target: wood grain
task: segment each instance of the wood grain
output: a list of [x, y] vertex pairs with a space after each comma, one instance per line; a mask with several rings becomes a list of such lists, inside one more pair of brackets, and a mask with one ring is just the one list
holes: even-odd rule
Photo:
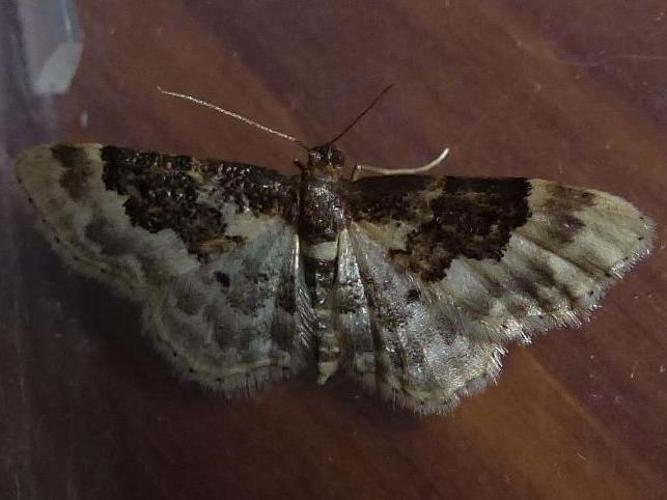
[[[667, 498], [667, 196], [667, 8], [663, 1], [581, 0], [486, 0], [271, 1], [225, 2], [78, 0], [79, 12], [87, 43], [72, 89], [65, 97], [42, 101], [27, 94], [8, 30], [2, 37], [3, 79], [0, 163], [0, 498], [32, 499], [387, 498]], [[420, 165], [448, 144], [452, 152], [444, 170], [451, 174], [540, 177], [610, 191], [632, 201], [659, 223], [659, 240], [654, 254], [612, 290], [591, 322], [578, 330], [554, 331], [527, 348], [513, 347], [498, 385], [465, 403], [450, 417], [417, 418], [364, 396], [356, 385], [340, 376], [318, 388], [311, 372], [249, 400], [233, 401], [176, 379], [140, 334], [139, 310], [98, 285], [69, 272], [34, 229], [35, 215], [14, 180], [10, 158], [24, 148], [44, 141], [90, 141], [245, 161], [292, 172], [291, 160], [302, 152], [293, 145], [187, 103], [157, 94], [156, 86], [195, 94], [313, 143], [325, 142], [390, 82], [396, 87], [340, 144], [352, 161], [391, 166]], [[2, 23], [18, 33], [18, 26], [7, 8]]]

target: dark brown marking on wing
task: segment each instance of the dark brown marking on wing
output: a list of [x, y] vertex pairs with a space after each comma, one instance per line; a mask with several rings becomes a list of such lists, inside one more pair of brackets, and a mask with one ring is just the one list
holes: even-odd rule
[[[289, 315], [294, 315], [297, 311], [297, 295], [300, 290], [298, 282], [299, 276], [299, 271], [298, 266], [294, 266], [294, 260], [290, 259], [284, 264], [275, 294], [275, 301], [276, 307], [284, 311]], [[286, 335], [291, 339], [294, 335], [294, 331], [286, 332], [281, 331], [277, 334], [282, 337]]]
[[[234, 202], [238, 212], [249, 211], [255, 214], [279, 215], [290, 221], [294, 220], [294, 190], [289, 181], [278, 173], [248, 165], [211, 160], [200, 160], [187, 156], [169, 155], [152, 152], [141, 152], [106, 145], [101, 152], [103, 163], [103, 181], [106, 188], [129, 197], [123, 206], [132, 223], [154, 233], [167, 228], [174, 230], [187, 245], [191, 253], [196, 254], [202, 261], [229, 251], [244, 243], [242, 237], [225, 235], [226, 223], [219, 207], [226, 202]], [[201, 201], [201, 195], [205, 195], [207, 203]]]
[[444, 183], [442, 194], [429, 204], [433, 215], [431, 220], [422, 224], [407, 236], [406, 253], [411, 257], [407, 266], [418, 272], [425, 281], [441, 280], [445, 275], [452, 261], [459, 256], [480, 260], [488, 258], [499, 260], [502, 256], [513, 229], [524, 224], [529, 216], [528, 200], [529, 182], [522, 178], [495, 179], [447, 177]]
[[499, 260], [502, 256], [513, 230], [526, 222], [530, 216], [528, 201], [530, 182], [523, 178], [476, 178], [448, 177], [440, 179], [418, 176], [394, 176], [381, 178], [370, 178], [354, 183], [350, 200], [352, 219], [386, 224], [399, 220], [414, 224], [416, 228], [407, 234], [404, 249], [389, 249], [389, 256], [398, 266], [419, 275], [425, 281], [436, 281], [444, 278], [452, 261], [459, 256], [480, 260], [489, 258]]
[[586, 225], [578, 218], [574, 214], [582, 209], [592, 206], [594, 203], [594, 197], [593, 193], [583, 190], [561, 185], [555, 184], [547, 188], [550, 198], [546, 201], [544, 209], [550, 214], [549, 221], [546, 230], [549, 237], [560, 244], [565, 245], [571, 243], [575, 237]]
[[239, 211], [248, 210], [256, 214], [279, 215], [292, 222], [296, 220], [295, 216], [296, 202], [294, 190], [288, 178], [276, 172], [252, 165], [224, 162], [217, 160], [208, 160], [201, 162], [199, 169], [206, 180], [216, 184], [213, 194], [216, 199], [225, 202], [232, 201], [236, 203]]
[[134, 249], [133, 241], [127, 236], [122, 236], [116, 231], [104, 220], [100, 218], [93, 218], [86, 226], [84, 230], [84, 234], [90, 241], [98, 244], [100, 248], [100, 253], [109, 256], [117, 257], [131, 253]]
[[341, 190], [350, 201], [350, 214], [353, 219], [359, 221], [367, 220], [374, 223], [387, 223], [393, 220], [414, 220], [420, 210], [427, 211], [429, 207], [427, 201], [423, 196], [426, 190], [436, 187], [440, 180], [425, 176], [398, 175], [385, 177], [368, 177], [355, 182], [344, 185]]
[[421, 292], [418, 288], [414, 288], [409, 290], [406, 294], [405, 299], [407, 303], [412, 303], [420, 301], [421, 297]]
[[61, 178], [60, 183], [63, 188], [71, 197], [74, 201], [79, 201], [84, 197], [87, 190], [88, 180], [92, 173], [86, 153], [84, 149], [64, 144], [54, 145], [51, 150], [53, 156], [66, 170]]
[[276, 305], [290, 315], [293, 315], [296, 311], [296, 288], [293, 277], [281, 281], [276, 293]]
[[229, 275], [225, 273], [220, 271], [216, 271], [214, 274], [216, 280], [220, 285], [223, 289], [225, 289], [229, 288], [230, 284], [230, 279]]
[[[530, 284], [526, 287], [534, 287], [538, 284], [546, 288], [557, 290], [567, 301], [569, 306], [573, 307], [577, 305], [581, 298], [574, 294], [567, 284], [557, 279], [552, 268], [548, 265], [536, 261], [526, 260], [531, 273]], [[537, 300], [541, 309], [546, 312], [552, 312], [559, 309], [562, 305], [554, 303], [544, 298], [535, 290], [528, 288], [529, 295]]]
[[228, 302], [231, 307], [247, 317], [257, 318], [260, 310], [274, 297], [274, 277], [266, 272], [255, 273], [253, 269], [247, 269], [240, 277], [236, 277], [228, 290], [226, 297]]
[[374, 317], [374, 324], [379, 325], [389, 332], [396, 333], [400, 328], [405, 326], [412, 313], [406, 309], [403, 303], [394, 303], [387, 299], [389, 289], [392, 285], [386, 282], [380, 283], [362, 271], [362, 278], [366, 292], [367, 301], [370, 309]]

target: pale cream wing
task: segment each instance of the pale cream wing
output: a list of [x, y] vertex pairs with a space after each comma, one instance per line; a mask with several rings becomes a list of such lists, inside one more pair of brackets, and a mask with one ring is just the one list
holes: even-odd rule
[[144, 305], [146, 327], [160, 350], [185, 376], [231, 393], [250, 392], [272, 379], [282, 378], [300, 369], [306, 361], [310, 328], [308, 316], [309, 304], [305, 295], [294, 220], [295, 194], [292, 180], [271, 171], [248, 165], [90, 144], [38, 146], [22, 154], [17, 161], [17, 176], [31, 199], [55, 248], [79, 271], [115, 285], [117, 289]]
[[649, 252], [654, 238], [654, 224], [629, 203], [610, 194], [531, 179], [432, 178], [417, 176], [370, 177], [350, 184], [346, 198], [351, 220], [346, 237], [352, 250], [342, 251], [339, 285], [340, 304], [338, 325], [354, 350], [349, 365], [368, 386], [375, 385], [403, 404], [419, 411], [439, 411], [453, 407], [459, 396], [479, 387], [498, 373], [505, 343], [514, 340], [529, 341], [530, 335], [556, 326], [577, 325], [597, 306], [606, 289]]

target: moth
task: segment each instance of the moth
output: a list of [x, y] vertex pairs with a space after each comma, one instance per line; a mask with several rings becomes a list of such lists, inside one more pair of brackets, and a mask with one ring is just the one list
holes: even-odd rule
[[[249, 393], [296, 374], [315, 362], [320, 384], [339, 371], [345, 371], [369, 390], [398, 405], [424, 414], [448, 412], [465, 396], [479, 391], [498, 376], [507, 345], [515, 341], [527, 343], [534, 334], [558, 326], [578, 326], [595, 309], [606, 290], [651, 250], [655, 224], [627, 201], [604, 192], [526, 178], [436, 177], [423, 174], [447, 154], [419, 169], [394, 171], [363, 167], [378, 175], [351, 178], [336, 142], [370, 107], [332, 141], [306, 149], [308, 159], [297, 176], [288, 176], [254, 165], [93, 144], [37, 146], [17, 159], [17, 177], [33, 203], [54, 246], [76, 269], [110, 284], [143, 305], [145, 326], [156, 347], [185, 376], [230, 396]], [[216, 107], [223, 112], [296, 142], [293, 138]], [[201, 103], [193, 97], [163, 91]]]

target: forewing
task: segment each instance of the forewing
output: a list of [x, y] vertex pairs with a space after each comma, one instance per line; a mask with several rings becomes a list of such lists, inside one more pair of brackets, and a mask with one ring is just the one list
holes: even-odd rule
[[17, 173], [56, 248], [80, 271], [115, 285], [119, 290], [144, 303], [146, 324], [157, 345], [187, 376], [229, 392], [250, 391], [273, 378], [282, 377], [302, 367], [308, 334], [308, 303], [304, 301], [295, 225], [296, 192], [291, 180], [271, 171], [248, 165], [180, 156], [140, 152], [109, 146], [87, 144], [40, 146], [26, 152], [17, 161]]
[[[409, 395], [408, 407], [434, 406], [433, 393], [458, 394], [457, 386], [468, 392], [468, 382], [494, 375], [498, 369], [503, 344], [558, 325], [578, 325], [598, 303], [607, 288], [644, 255], [648, 254], [654, 235], [654, 224], [627, 201], [605, 193], [529, 179], [432, 178], [417, 176], [369, 177], [346, 186], [345, 195], [350, 216], [349, 233], [368, 307], [375, 354], [375, 377], [389, 366], [392, 390]], [[453, 360], [461, 364], [452, 382], [449, 376], [438, 381], [438, 373], [451, 373]], [[427, 403], [412, 394], [416, 388], [426, 389]], [[397, 359], [389, 364], [377, 359], [390, 353]], [[433, 374], [422, 381], [415, 375], [429, 373]]]

